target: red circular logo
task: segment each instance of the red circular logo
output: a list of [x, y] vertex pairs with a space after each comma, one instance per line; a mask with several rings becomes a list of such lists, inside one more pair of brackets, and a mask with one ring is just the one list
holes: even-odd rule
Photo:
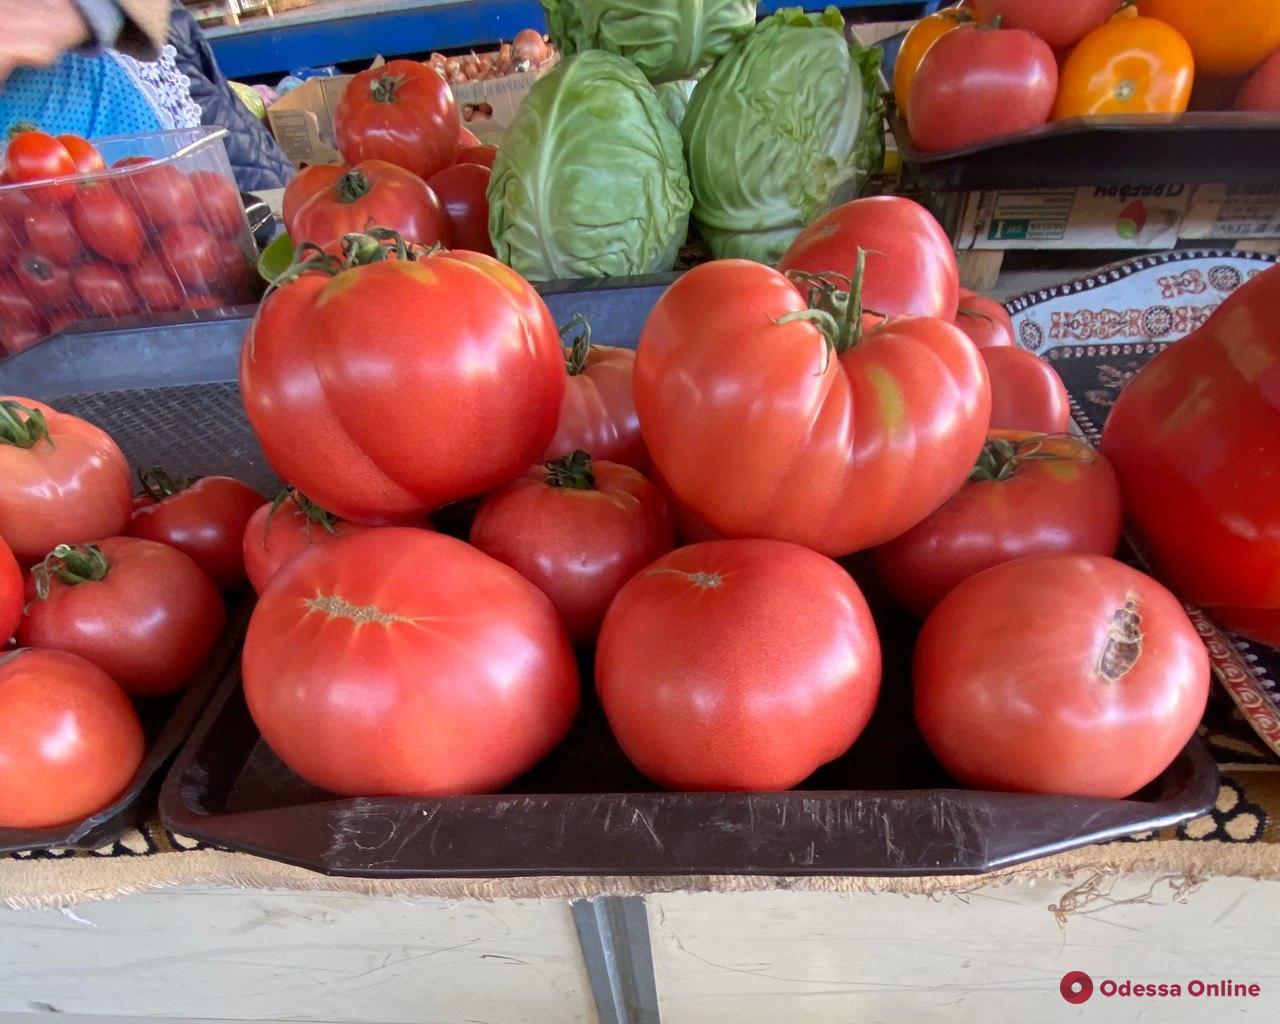
[[1060, 984], [1061, 995], [1068, 1003], [1081, 1004], [1087, 1001], [1092, 996], [1094, 989], [1093, 981], [1087, 973], [1080, 971], [1071, 971], [1064, 975]]

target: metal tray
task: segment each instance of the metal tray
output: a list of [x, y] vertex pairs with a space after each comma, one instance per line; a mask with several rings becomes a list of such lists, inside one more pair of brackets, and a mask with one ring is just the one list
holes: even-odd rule
[[1271, 113], [1201, 112], [1179, 115], [1098, 116], [1064, 120], [955, 152], [928, 155], [915, 149], [903, 119], [895, 119], [894, 134], [908, 178], [921, 186], [941, 191], [1204, 183], [1274, 185], [1280, 160], [1280, 118]]

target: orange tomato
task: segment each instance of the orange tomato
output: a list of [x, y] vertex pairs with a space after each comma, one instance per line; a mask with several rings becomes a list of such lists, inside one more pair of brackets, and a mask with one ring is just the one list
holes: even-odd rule
[[1184, 36], [1194, 55], [1197, 72], [1212, 75], [1238, 75], [1253, 68], [1280, 46], [1280, 4], [1275, 0], [1139, 0], [1139, 13], [1169, 23]]
[[1052, 117], [1058, 119], [1089, 115], [1118, 114], [1181, 113], [1187, 109], [1195, 68], [1191, 47], [1178, 31], [1162, 21], [1140, 17], [1115, 17], [1087, 34], [1071, 51], [1061, 68], [1059, 86]]
[[955, 7], [939, 11], [916, 22], [904, 37], [894, 65], [894, 95], [899, 112], [905, 121], [911, 88], [922, 60], [927, 52], [937, 40], [963, 23], [973, 20], [971, 14], [964, 7]]

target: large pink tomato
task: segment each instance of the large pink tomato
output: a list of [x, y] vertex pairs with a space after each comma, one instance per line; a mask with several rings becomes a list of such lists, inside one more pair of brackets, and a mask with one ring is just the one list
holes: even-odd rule
[[992, 396], [978, 351], [955, 325], [927, 317], [895, 318], [867, 327], [843, 295], [809, 296], [837, 311], [810, 309], [799, 288], [777, 271], [750, 261], [728, 260], [700, 265], [677, 280], [658, 301], [642, 333], [636, 361], [635, 398], [643, 435], [660, 475], [675, 498], [723, 536], [786, 539], [836, 557], [884, 542], [914, 526], [941, 505], [964, 482], [985, 440]]

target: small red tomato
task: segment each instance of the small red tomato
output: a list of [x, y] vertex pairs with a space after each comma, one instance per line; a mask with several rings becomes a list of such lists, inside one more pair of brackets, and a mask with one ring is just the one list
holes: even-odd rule
[[248, 259], [232, 241], [225, 239], [219, 239], [217, 257], [220, 265], [219, 294], [231, 305], [255, 303], [261, 296], [263, 287], [262, 278], [257, 274], [256, 264]]
[[75, 305], [76, 297], [69, 272], [38, 253], [24, 252], [19, 254], [15, 262], [17, 280], [28, 296], [47, 314], [67, 309]]
[[166, 231], [160, 240], [159, 256], [162, 266], [171, 272], [180, 284], [203, 291], [208, 291], [215, 287], [222, 279], [225, 257], [218, 239], [198, 224], [181, 224]]
[[1122, 506], [1117, 479], [1109, 461], [1083, 440], [1070, 435], [1048, 436], [1026, 432], [998, 431], [991, 434], [968, 481], [942, 507], [906, 533], [874, 550], [874, 563], [881, 582], [896, 602], [922, 617], [960, 583], [996, 565], [1031, 555], [1061, 553], [1113, 555], [1121, 533]]
[[47, 828], [71, 823], [109, 807], [129, 785], [144, 757], [145, 741], [138, 714], [121, 687], [97, 666], [73, 655], [54, 650], [17, 650], [0, 655], [0, 827], [30, 829]]
[[299, 554], [313, 547], [324, 545], [345, 536], [372, 528], [338, 518], [295, 491], [286, 490], [274, 502], [262, 505], [250, 519], [243, 537], [243, 557], [248, 578], [255, 591], [260, 594], [278, 571]]
[[478, 164], [456, 163], [438, 172], [429, 179], [428, 184], [441, 203], [449, 222], [452, 247], [495, 255], [488, 228], [489, 214], [487, 191], [491, 175], [489, 168]]
[[195, 171], [190, 176], [190, 181], [199, 199], [204, 216], [204, 222], [212, 233], [222, 238], [235, 239], [248, 230], [245, 210], [236, 186], [221, 175], [212, 171]]
[[29, 573], [28, 604], [17, 634], [19, 645], [67, 651], [96, 664], [133, 696], [156, 696], [177, 692], [194, 677], [211, 653], [225, 623], [225, 608], [212, 582], [190, 557], [166, 544], [132, 537], [111, 537], [90, 545], [60, 545]]
[[1017, 347], [996, 347], [979, 349], [990, 380], [992, 399], [990, 430], [1021, 430], [1049, 434], [1063, 433], [1069, 429], [1070, 409], [1068, 394], [1062, 380], [1050, 364], [1032, 353]]
[[28, 243], [33, 250], [61, 266], [69, 267], [78, 262], [85, 250], [79, 234], [62, 208], [48, 203], [33, 203], [27, 210], [23, 218], [23, 227]]
[[182, 292], [167, 272], [156, 254], [147, 251], [129, 270], [129, 279], [143, 306], [148, 312], [163, 312], [181, 310], [186, 305]]
[[72, 273], [72, 282], [81, 301], [92, 314], [102, 317], [121, 317], [137, 311], [138, 299], [121, 269], [111, 264], [101, 261], [94, 261], [76, 268]]
[[967, 289], [962, 289], [955, 323], [973, 342], [977, 348], [1014, 346], [1016, 339], [1013, 324], [1009, 314], [998, 301], [972, 292]]
[[30, 343], [29, 335], [34, 333], [39, 337], [43, 336], [47, 327], [45, 316], [32, 300], [26, 290], [15, 280], [7, 275], [1, 275], [0, 280], [0, 321], [15, 335], [10, 341], [15, 347], [8, 350], [15, 351], [17, 347], [28, 347]]
[[106, 182], [99, 182], [79, 186], [71, 206], [72, 220], [85, 245], [105, 259], [125, 265], [135, 263], [145, 248], [145, 236], [141, 221], [113, 185]]
[[291, 236], [296, 236], [293, 223], [297, 212], [309, 199], [333, 185], [348, 169], [344, 164], [314, 164], [301, 169], [288, 183], [283, 194], [281, 219]]
[[479, 164], [492, 169], [497, 153], [497, 149], [494, 145], [482, 144], [465, 145], [459, 152], [454, 164]]
[[61, 143], [70, 155], [75, 166], [75, 174], [87, 174], [100, 172], [106, 170], [106, 164], [101, 154], [93, 144], [80, 136], [67, 134], [57, 136], [57, 141]]
[[[10, 139], [5, 151], [6, 171], [9, 180], [16, 183], [25, 183], [66, 177], [76, 174], [76, 164], [72, 156], [58, 139], [42, 131], [31, 130], [19, 132]], [[28, 190], [31, 197], [57, 203], [66, 203], [73, 197], [75, 186], [69, 182], [43, 186], [38, 190]]]
[[262, 496], [242, 482], [226, 476], [211, 476], [188, 480], [175, 480], [162, 470], [153, 469], [140, 474], [144, 489], [155, 503], [134, 509], [128, 529], [130, 535], [168, 544], [190, 556], [225, 594], [243, 587], [246, 577], [242, 542], [249, 520], [262, 504]]
[[128, 200], [145, 226], [157, 233], [179, 224], [197, 222], [200, 216], [201, 202], [190, 179], [177, 168], [169, 164], [159, 164], [149, 167], [144, 165], [155, 163], [147, 158], [129, 158], [131, 162], [125, 166], [136, 165], [140, 168], [118, 180], [118, 188]]
[[631, 467], [605, 461], [593, 461], [586, 452], [581, 451], [534, 468], [520, 480], [487, 497], [479, 508], [469, 537], [473, 546], [513, 568], [549, 596], [575, 645], [592, 644], [613, 597], [635, 573], [674, 547], [674, 536], [670, 509], [660, 489]]

